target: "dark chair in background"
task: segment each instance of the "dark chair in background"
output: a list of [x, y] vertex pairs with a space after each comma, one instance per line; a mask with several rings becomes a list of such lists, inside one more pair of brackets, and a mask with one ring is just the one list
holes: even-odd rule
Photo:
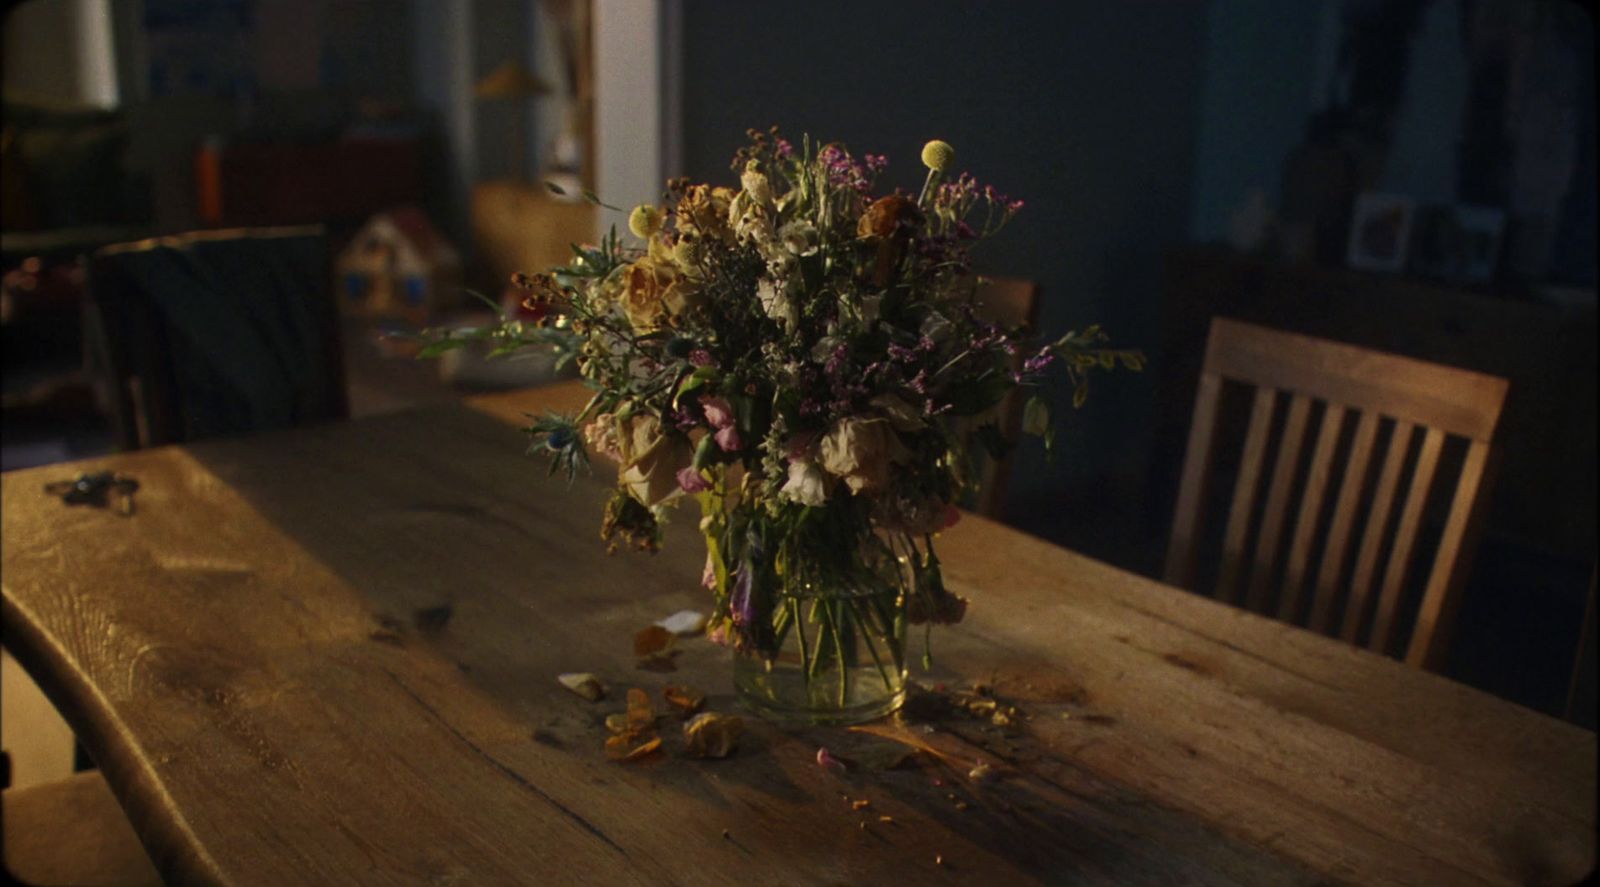
[[[121, 448], [132, 449], [346, 418], [348, 410], [337, 308], [331, 293], [331, 275], [326, 240], [320, 227], [209, 230], [108, 246], [97, 251], [90, 262], [85, 330], [86, 348]], [[59, 780], [4, 791], [3, 846], [6, 875], [30, 884], [137, 885], [161, 883], [104, 779], [94, 770]]]
[[[1184, 464], [1167, 558], [1166, 582], [1192, 589], [1209, 586], [1216, 597], [1320, 631], [1433, 671], [1441, 667], [1453, 614], [1476, 540], [1478, 519], [1486, 494], [1490, 449], [1509, 385], [1499, 378], [1217, 317], [1211, 325]], [[1197, 553], [1216, 542], [1208, 486], [1215, 468], [1228, 462], [1216, 443], [1225, 412], [1224, 383], [1240, 383], [1254, 392], [1221, 540], [1214, 578], [1199, 576]], [[1432, 563], [1420, 588], [1406, 585], [1415, 555], [1431, 546]], [[1270, 470], [1263, 501], [1260, 480]], [[1409, 627], [1409, 644], [1395, 648]], [[1454, 483], [1434, 480], [1454, 474]]]
[[89, 271], [90, 306], [85, 332], [120, 446], [131, 449], [345, 418], [348, 412], [337, 307], [332, 296], [328, 246], [321, 227], [209, 230], [110, 246], [93, 254]]

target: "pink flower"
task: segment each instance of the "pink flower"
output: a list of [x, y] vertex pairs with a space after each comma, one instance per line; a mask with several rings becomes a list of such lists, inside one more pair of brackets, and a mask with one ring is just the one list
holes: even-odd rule
[[713, 428], [722, 429], [731, 427], [735, 421], [733, 409], [730, 403], [723, 397], [711, 395], [702, 395], [699, 400], [702, 407], [707, 421]]
[[947, 529], [952, 527], [960, 521], [961, 517], [961, 512], [954, 504], [945, 504], [944, 511], [943, 521], [941, 529]]
[[709, 629], [706, 635], [707, 640], [719, 646], [728, 646], [728, 628], [726, 623], [719, 623]]
[[728, 452], [738, 451], [743, 446], [736, 427], [730, 424], [716, 432], [715, 441], [722, 450]]
[[697, 493], [711, 489], [711, 485], [700, 471], [691, 466], [687, 466], [677, 472], [676, 477], [680, 488], [686, 493]]

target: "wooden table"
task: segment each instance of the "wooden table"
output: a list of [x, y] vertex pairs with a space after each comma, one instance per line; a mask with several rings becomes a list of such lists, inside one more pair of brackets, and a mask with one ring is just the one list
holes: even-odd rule
[[[725, 652], [697, 638], [684, 642], [673, 674], [637, 669], [630, 644], [634, 631], [681, 608], [704, 606], [693, 507], [674, 525], [661, 555], [605, 555], [596, 533], [604, 478], [548, 479], [513, 427], [525, 407], [578, 405], [585, 393], [570, 386], [287, 433], [143, 451], [94, 462], [138, 477], [136, 515], [62, 505], [40, 487], [87, 464], [3, 475], [3, 638], [62, 708], [103, 770], [158, 865], [177, 883], [260, 884], [1125, 884], [1571, 884], [1595, 865], [1595, 735], [1380, 657], [1145, 580], [969, 515], [941, 540], [947, 580], [974, 603], [965, 624], [935, 633], [937, 680], [956, 688], [978, 680], [1029, 715], [1018, 736], [962, 719], [908, 729], [948, 754], [993, 764], [988, 780], [936, 763], [880, 770], [882, 739], [834, 728], [784, 732], [750, 718], [737, 754], [722, 762], [684, 759], [671, 715], [662, 720], [666, 754], [627, 764], [605, 759], [603, 716], [623, 709], [623, 691], [682, 683], [706, 689], [712, 710], [735, 711]], [[558, 672], [599, 672], [612, 695], [590, 703], [557, 684]], [[844, 774], [817, 766], [819, 745], [859, 762]]]

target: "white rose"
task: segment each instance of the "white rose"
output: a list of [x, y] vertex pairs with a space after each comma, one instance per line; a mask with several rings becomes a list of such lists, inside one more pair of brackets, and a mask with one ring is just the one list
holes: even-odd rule
[[788, 481], [779, 489], [779, 494], [785, 498], [810, 507], [820, 507], [826, 503], [828, 496], [828, 483], [826, 475], [815, 463], [807, 460], [791, 462], [788, 471]]
[[886, 418], [848, 417], [839, 421], [823, 438], [820, 445], [821, 466], [828, 472], [843, 479], [854, 493], [884, 489], [888, 484], [891, 463], [903, 461], [909, 454]]

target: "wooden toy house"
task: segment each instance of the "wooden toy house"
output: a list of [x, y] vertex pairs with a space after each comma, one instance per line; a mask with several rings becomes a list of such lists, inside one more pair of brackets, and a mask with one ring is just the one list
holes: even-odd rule
[[337, 258], [336, 267], [341, 306], [346, 313], [361, 316], [399, 319], [419, 324], [427, 322], [442, 310], [459, 305], [462, 296], [460, 255], [419, 209], [410, 205], [375, 214], [361, 228]]

